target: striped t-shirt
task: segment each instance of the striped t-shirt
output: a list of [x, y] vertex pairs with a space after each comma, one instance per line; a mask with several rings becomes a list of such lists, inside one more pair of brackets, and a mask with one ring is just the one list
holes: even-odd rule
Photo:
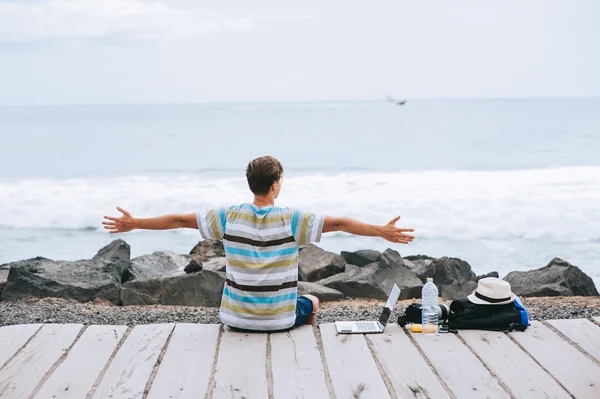
[[223, 240], [226, 257], [226, 279], [220, 309], [220, 318], [224, 325], [243, 329], [269, 331], [291, 328], [295, 321], [298, 273], [298, 248], [311, 242], [319, 242], [323, 231], [324, 218], [297, 210], [272, 206], [258, 207], [253, 204], [243, 204], [226, 208], [213, 209], [196, 215], [199, 229], [203, 238]]

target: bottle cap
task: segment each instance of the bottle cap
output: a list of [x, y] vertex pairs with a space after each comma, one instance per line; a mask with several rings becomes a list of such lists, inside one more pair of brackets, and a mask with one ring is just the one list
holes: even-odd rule
[[427, 282], [433, 282], [433, 278], [427, 278]]

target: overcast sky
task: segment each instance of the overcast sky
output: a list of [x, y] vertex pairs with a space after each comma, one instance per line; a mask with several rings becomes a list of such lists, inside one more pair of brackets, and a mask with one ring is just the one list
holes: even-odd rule
[[388, 95], [403, 98], [527, 97], [600, 96], [600, 0], [440, 1], [293, 1], [81, 0], [0, 0], [0, 104], [82, 104], [91, 103], [334, 100], [381, 99]]

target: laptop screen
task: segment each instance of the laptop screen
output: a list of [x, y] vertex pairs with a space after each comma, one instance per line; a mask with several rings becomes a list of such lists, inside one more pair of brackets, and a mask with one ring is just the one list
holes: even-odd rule
[[400, 290], [398, 286], [394, 284], [387, 301], [383, 309], [379, 319], [379, 322], [384, 326], [386, 325], [391, 315], [393, 309], [400, 295]]

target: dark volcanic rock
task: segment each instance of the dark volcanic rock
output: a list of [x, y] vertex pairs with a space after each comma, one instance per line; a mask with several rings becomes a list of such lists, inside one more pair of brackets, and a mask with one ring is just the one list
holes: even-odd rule
[[321, 302], [332, 301], [339, 300], [344, 298], [344, 294], [341, 292], [331, 288], [326, 287], [318, 283], [308, 282], [298, 282], [298, 296], [309, 294], [316, 296]]
[[408, 260], [413, 262], [423, 260], [434, 260], [435, 258], [426, 255], [422, 255], [420, 254], [418, 255], [412, 255], [404, 257], [403, 259]]
[[299, 268], [305, 276], [306, 280], [311, 281], [317, 281], [342, 272], [345, 270], [346, 262], [341, 256], [334, 253], [328, 252], [314, 245], [308, 244], [299, 254]]
[[131, 261], [131, 274], [129, 278], [122, 280], [125, 282], [136, 279], [159, 277], [164, 277], [170, 275], [176, 274], [184, 269], [191, 262], [191, 257], [187, 255], [176, 254], [172, 252], [164, 251], [157, 251], [153, 253], [134, 258]]
[[199, 272], [203, 270], [203, 267], [201, 263], [199, 263], [195, 260], [191, 260], [189, 264], [184, 268], [184, 272], [187, 274], [189, 274]]
[[102, 249], [100, 249], [93, 259], [99, 259], [116, 260], [129, 261], [131, 252], [129, 244], [124, 241], [119, 239], [113, 241]]
[[207, 270], [223, 272], [226, 271], [226, 258], [224, 257], [217, 257], [203, 263], [202, 266], [204, 270]]
[[200, 242], [191, 250], [190, 255], [198, 262], [202, 263], [210, 259], [217, 257], [225, 257], [225, 252], [224, 247], [222, 241], [218, 240], [205, 240]]
[[381, 255], [381, 252], [373, 250], [361, 250], [353, 252], [342, 251], [341, 255], [347, 263], [360, 267], [372, 263], [376, 262]]
[[515, 271], [508, 274], [504, 279], [511, 284], [512, 292], [520, 296], [527, 296], [531, 297], [542, 296], [597, 296], [599, 294], [592, 279], [577, 267], [560, 258], [554, 258], [547, 266], [537, 269], [523, 272]]
[[425, 284], [427, 275], [431, 273], [429, 266], [433, 261], [433, 259], [425, 258], [417, 259], [419, 258], [413, 258], [413, 260], [409, 260], [408, 258], [403, 258], [404, 265], [416, 274], [420, 279]]
[[1, 265], [0, 267], [0, 299], [4, 287], [6, 284], [9, 271], [9, 269], [8, 267], [4, 268], [3, 269]]
[[485, 278], [490, 277], [499, 278], [499, 276], [498, 272], [494, 271], [491, 272], [483, 275], [481, 275], [476, 277], [476, 282], [477, 282], [483, 278]]
[[144, 279], [131, 281], [124, 284], [121, 290], [121, 298], [123, 305], [152, 305], [156, 304], [167, 305], [196, 306], [219, 306], [220, 304], [225, 279], [221, 273], [206, 270], [201, 272], [168, 277]]
[[417, 276], [405, 266], [399, 254], [395, 251], [388, 249], [381, 256], [377, 262], [361, 267], [347, 265], [345, 272], [330, 277], [320, 281], [319, 283], [331, 288], [338, 290], [348, 296], [358, 298], [371, 298], [385, 300], [388, 296], [394, 283], [398, 285], [401, 290], [400, 299], [415, 298], [419, 298], [423, 284]]
[[408, 267], [417, 274], [423, 283], [429, 277], [433, 278], [433, 282], [437, 287], [441, 297], [452, 300], [468, 296], [477, 286], [475, 279], [476, 277], [468, 263], [460, 259], [454, 258], [443, 257], [434, 260], [426, 259], [416, 259], [412, 261], [405, 261]]
[[2, 300], [17, 300], [28, 297], [56, 297], [73, 299], [82, 302], [92, 301], [97, 298], [107, 300], [115, 304], [119, 303], [119, 296], [121, 276], [130, 266], [129, 262], [118, 260], [109, 260], [101, 258], [89, 260], [82, 260], [70, 262], [64, 261], [55, 261], [40, 257], [16, 262], [4, 265], [10, 267], [6, 285], [2, 293]]

